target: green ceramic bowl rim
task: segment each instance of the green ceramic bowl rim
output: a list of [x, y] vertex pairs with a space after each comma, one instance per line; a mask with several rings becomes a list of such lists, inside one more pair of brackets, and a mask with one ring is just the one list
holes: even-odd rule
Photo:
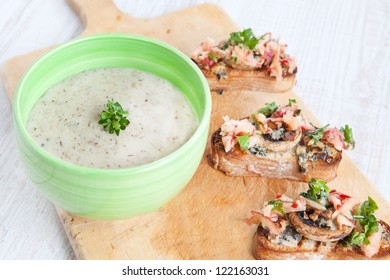
[[[190, 149], [194, 141], [198, 141], [202, 138], [201, 135], [206, 130], [207, 135], [210, 120], [207, 116], [211, 115], [211, 98], [210, 89], [207, 81], [203, 74], [196, 64], [187, 56], [179, 50], [168, 44], [158, 40], [149, 37], [133, 34], [111, 33], [105, 34], [96, 34], [77, 38], [56, 47], [40, 57], [30, 66], [19, 81], [13, 100], [13, 114], [15, 125], [19, 127], [19, 131], [24, 140], [28, 141], [28, 145], [32, 148], [41, 156], [53, 163], [53, 166], [60, 166], [64, 168], [71, 169], [76, 172], [95, 173], [101, 173], [115, 175], [115, 174], [144, 172], [148, 170], [152, 170], [173, 160], [182, 154], [186, 149]], [[204, 112], [200, 119], [199, 124], [194, 134], [179, 148], [161, 159], [145, 164], [137, 166], [124, 168], [106, 169], [87, 167], [71, 163], [60, 159], [52, 155], [46, 151], [35, 142], [27, 131], [24, 123], [22, 122], [19, 109], [20, 105], [20, 99], [26, 80], [28, 80], [31, 72], [33, 72], [35, 68], [39, 66], [40, 62], [49, 59], [54, 54], [61, 51], [69, 46], [80, 42], [103, 38], [118, 38], [138, 40], [157, 45], [170, 51], [189, 64], [193, 71], [199, 76], [205, 96], [205, 105]]]

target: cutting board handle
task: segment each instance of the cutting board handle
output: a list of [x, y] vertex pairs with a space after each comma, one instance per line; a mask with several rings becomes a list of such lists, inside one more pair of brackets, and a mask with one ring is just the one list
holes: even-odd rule
[[[113, 0], [67, 0], [68, 3], [73, 10], [79, 15], [85, 26], [84, 32], [80, 35], [86, 35], [95, 33], [110, 32], [117, 32], [116, 28], [121, 21], [123, 21], [127, 24], [131, 24], [135, 19], [121, 12], [116, 6]], [[102, 26], [102, 22], [104, 22], [105, 26], [104, 30], [96, 29]]]

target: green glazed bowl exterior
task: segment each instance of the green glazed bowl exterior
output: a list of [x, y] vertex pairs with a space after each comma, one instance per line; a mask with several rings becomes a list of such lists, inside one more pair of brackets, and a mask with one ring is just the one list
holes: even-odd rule
[[[13, 102], [13, 113], [17, 144], [21, 158], [26, 168], [28, 176], [47, 198], [57, 206], [74, 214], [99, 219], [121, 219], [155, 211], [181, 191], [193, 176], [203, 155], [207, 142], [211, 110], [211, 102], [210, 91], [206, 80], [196, 65], [185, 55], [176, 49], [162, 42], [142, 36], [126, 34], [99, 34], [76, 39], [54, 49], [36, 61], [25, 74], [19, 83]], [[200, 124], [195, 133], [184, 145], [164, 158], [148, 164], [129, 168], [117, 169], [100, 169], [83, 167], [63, 161], [49, 154], [33, 140], [26, 130], [26, 124], [31, 110], [37, 101], [48, 89], [68, 76], [90, 69], [103, 67], [119, 67], [136, 69], [152, 73], [169, 81], [181, 90], [191, 104]]]

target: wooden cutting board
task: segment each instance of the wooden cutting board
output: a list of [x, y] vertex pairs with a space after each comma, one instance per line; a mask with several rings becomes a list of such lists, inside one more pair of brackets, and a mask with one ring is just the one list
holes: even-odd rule
[[[79, 217], [57, 208], [58, 214], [71, 243], [76, 255], [80, 259], [252, 259], [251, 248], [251, 240], [256, 227], [247, 225], [242, 221], [249, 216], [250, 210], [260, 208], [264, 200], [272, 199], [276, 193], [285, 193], [293, 196], [306, 188], [305, 184], [290, 182], [283, 180], [273, 180], [254, 177], [229, 177], [211, 168], [206, 161], [210, 146], [207, 146], [203, 159], [194, 177], [182, 192], [156, 212], [126, 220], [114, 221], [100, 221]], [[82, 35], [111, 32], [134, 33], [146, 35], [169, 43], [188, 54], [205, 38], [209, 36], [218, 40], [239, 29], [225, 13], [215, 5], [205, 4], [150, 19], [139, 19], [130, 17], [120, 12], [110, 0], [70, 0], [69, 3], [81, 17], [86, 26]], [[291, 91], [283, 94], [275, 94], [263, 92], [237, 91], [233, 92], [225, 91], [222, 95], [212, 92], [213, 103], [210, 134], [222, 124], [222, 115], [228, 115], [233, 118], [243, 117], [256, 110], [266, 102], [286, 103], [291, 98], [295, 98], [308, 116], [316, 123], [315, 118], [295, 93]], [[376, 200], [380, 208], [378, 216], [390, 223], [390, 206], [374, 187], [355, 166], [346, 153], [344, 153], [338, 177], [328, 185], [364, 199], [369, 195]], [[8, 94], [12, 97], [18, 81], [29, 65], [38, 57], [50, 49], [48, 48], [11, 59], [5, 63], [2, 73], [3, 81]]]

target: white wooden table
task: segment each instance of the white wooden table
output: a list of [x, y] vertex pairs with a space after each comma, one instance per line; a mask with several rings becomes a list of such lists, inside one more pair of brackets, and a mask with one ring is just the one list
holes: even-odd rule
[[[290, 53], [297, 57], [299, 66], [298, 81], [295, 91], [307, 104], [323, 124], [329, 123], [339, 127], [347, 123], [353, 128], [357, 145], [355, 150], [348, 153], [359, 168], [390, 202], [390, 148], [388, 144], [390, 123], [389, 103], [390, 99], [390, 2], [377, 0], [281, 1], [255, 1], [215, 0], [211, 1], [225, 10], [241, 28], [252, 27], [257, 34], [269, 31], [281, 35], [281, 40], [288, 43]], [[74, 254], [52, 204], [46, 200], [27, 178], [15, 146], [11, 105], [2, 86], [0, 86], [0, 259], [74, 259]], [[0, 5], [0, 64], [11, 57], [66, 41], [77, 36], [83, 29], [82, 23], [68, 6], [65, 0], [1, 0]], [[120, 10], [134, 17], [152, 17], [198, 4], [206, 1], [161, 1], [156, 0], [140, 1], [114, 0]]]

